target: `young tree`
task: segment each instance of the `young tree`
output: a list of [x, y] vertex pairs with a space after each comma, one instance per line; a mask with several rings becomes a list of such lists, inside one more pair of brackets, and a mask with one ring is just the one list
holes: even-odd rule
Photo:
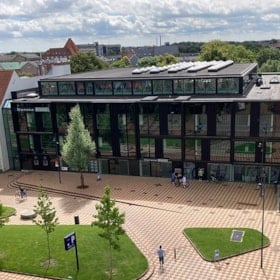
[[52, 207], [52, 203], [49, 198], [47, 193], [44, 191], [42, 186], [40, 186], [40, 191], [38, 197], [37, 204], [38, 205], [34, 206], [34, 210], [35, 214], [36, 212], [37, 218], [33, 219], [33, 222], [37, 225], [41, 227], [45, 232], [47, 237], [48, 255], [48, 263], [50, 266], [51, 255], [50, 246], [50, 242], [49, 237], [51, 232], [52, 233], [55, 229], [55, 228], [58, 223], [58, 219], [56, 216], [56, 211], [54, 207]]
[[70, 117], [70, 122], [67, 129], [67, 133], [65, 141], [62, 148], [62, 158], [71, 168], [75, 168], [80, 172], [81, 186], [83, 188], [85, 187], [84, 183], [84, 179], [83, 172], [89, 165], [90, 161], [93, 157], [93, 154], [95, 149], [95, 145], [91, 138], [89, 131], [85, 127], [81, 113], [79, 105], [72, 108], [69, 115]]
[[110, 195], [110, 187], [105, 185], [104, 193], [99, 204], [96, 205], [97, 215], [92, 215], [96, 220], [92, 222], [92, 226], [94, 225], [102, 229], [100, 236], [108, 241], [109, 247], [109, 263], [110, 279], [112, 279], [113, 266], [112, 255], [112, 249], [120, 249], [119, 242], [119, 236], [125, 233], [124, 229], [122, 227], [125, 221], [125, 217], [124, 213], [119, 213], [119, 209], [115, 205], [115, 200], [111, 200]]

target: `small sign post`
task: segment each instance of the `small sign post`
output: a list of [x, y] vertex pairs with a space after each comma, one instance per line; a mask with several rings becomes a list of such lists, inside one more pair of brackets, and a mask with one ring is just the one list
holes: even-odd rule
[[220, 253], [219, 249], [216, 249], [214, 252], [214, 261], [218, 261], [220, 258]]
[[68, 250], [74, 247], [75, 247], [76, 258], [77, 270], [79, 270], [79, 265], [78, 254], [77, 245], [76, 236], [75, 232], [73, 232], [64, 237], [64, 240], [65, 250]]

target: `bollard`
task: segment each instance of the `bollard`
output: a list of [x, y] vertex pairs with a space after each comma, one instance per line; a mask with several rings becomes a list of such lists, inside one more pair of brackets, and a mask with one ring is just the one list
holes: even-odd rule
[[74, 216], [74, 220], [75, 224], [79, 224], [79, 216]]

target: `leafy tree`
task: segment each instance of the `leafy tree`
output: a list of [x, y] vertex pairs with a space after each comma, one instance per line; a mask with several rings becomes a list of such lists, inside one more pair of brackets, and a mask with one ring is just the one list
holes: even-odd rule
[[56, 216], [56, 211], [54, 207], [52, 207], [52, 203], [49, 198], [47, 193], [44, 191], [42, 186], [40, 186], [40, 191], [38, 197], [37, 204], [38, 205], [34, 206], [34, 210], [35, 214], [36, 212], [37, 218], [33, 219], [33, 222], [37, 225], [41, 227], [45, 232], [47, 237], [48, 255], [48, 265], [50, 265], [51, 256], [50, 243], [50, 239], [49, 241], [50, 234], [54, 231], [56, 226], [58, 223], [58, 219]]
[[174, 56], [170, 54], [163, 54], [165, 55], [161, 55], [157, 56], [157, 66], [162, 66], [178, 63], [178, 59]]
[[111, 67], [120, 68], [128, 67], [132, 65], [131, 64], [129, 58], [126, 56], [122, 57], [121, 59], [114, 61], [111, 65]]
[[112, 249], [120, 249], [118, 241], [119, 241], [119, 236], [124, 234], [125, 232], [122, 226], [125, 221], [125, 217], [124, 213], [119, 213], [119, 209], [115, 205], [115, 201], [110, 198], [110, 186], [105, 186], [103, 195], [99, 204], [96, 205], [97, 215], [92, 215], [96, 220], [92, 222], [92, 226], [94, 225], [100, 228], [103, 231], [99, 235], [103, 238], [107, 240], [109, 245], [109, 261], [110, 279], [112, 279], [113, 264], [112, 255]]
[[74, 106], [69, 113], [70, 118], [70, 122], [67, 128], [67, 133], [65, 141], [62, 148], [62, 159], [72, 168], [76, 169], [80, 172], [81, 186], [83, 188], [85, 187], [84, 183], [84, 179], [83, 172], [89, 165], [91, 159], [92, 159], [95, 148], [95, 145], [91, 138], [89, 131], [85, 127], [81, 113], [79, 105]]
[[217, 60], [232, 60], [235, 62], [251, 62], [255, 61], [255, 56], [253, 52], [249, 50], [248, 50], [243, 46], [239, 44], [239, 45], [232, 44], [218, 40], [215, 40], [208, 43], [204, 44], [201, 50], [198, 60], [206, 61]]
[[265, 63], [264, 62], [260, 68], [260, 72], [280, 72], [280, 60], [272, 60], [271, 59], [267, 60]]
[[269, 60], [280, 60], [280, 50], [271, 48], [269, 47], [264, 47], [266, 48], [262, 48], [258, 53], [257, 52], [256, 59], [258, 63], [259, 67], [263, 67], [261, 66]]
[[5, 222], [6, 222], [9, 220], [5, 217], [3, 217], [4, 209], [2, 204], [0, 202], [0, 227], [4, 226]]
[[157, 60], [156, 56], [148, 56], [146, 57], [145, 57], [138, 59], [137, 66], [142, 67], [152, 66], [157, 64]]
[[108, 64], [104, 61], [98, 58], [94, 53], [90, 52], [81, 52], [77, 54], [72, 56], [70, 60], [70, 65], [72, 74], [73, 73], [84, 72], [101, 69], [108, 68]]
[[155, 56], [151, 56], [140, 58], [137, 63], [137, 66], [142, 67], [153, 66], [163, 66], [175, 63], [179, 62], [178, 61], [178, 59], [174, 56], [170, 54], [165, 54], [163, 55]]

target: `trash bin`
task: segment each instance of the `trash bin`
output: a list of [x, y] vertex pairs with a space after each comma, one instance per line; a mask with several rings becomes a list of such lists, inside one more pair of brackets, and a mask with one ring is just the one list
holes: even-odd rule
[[79, 216], [74, 216], [74, 220], [75, 224], [79, 224]]

